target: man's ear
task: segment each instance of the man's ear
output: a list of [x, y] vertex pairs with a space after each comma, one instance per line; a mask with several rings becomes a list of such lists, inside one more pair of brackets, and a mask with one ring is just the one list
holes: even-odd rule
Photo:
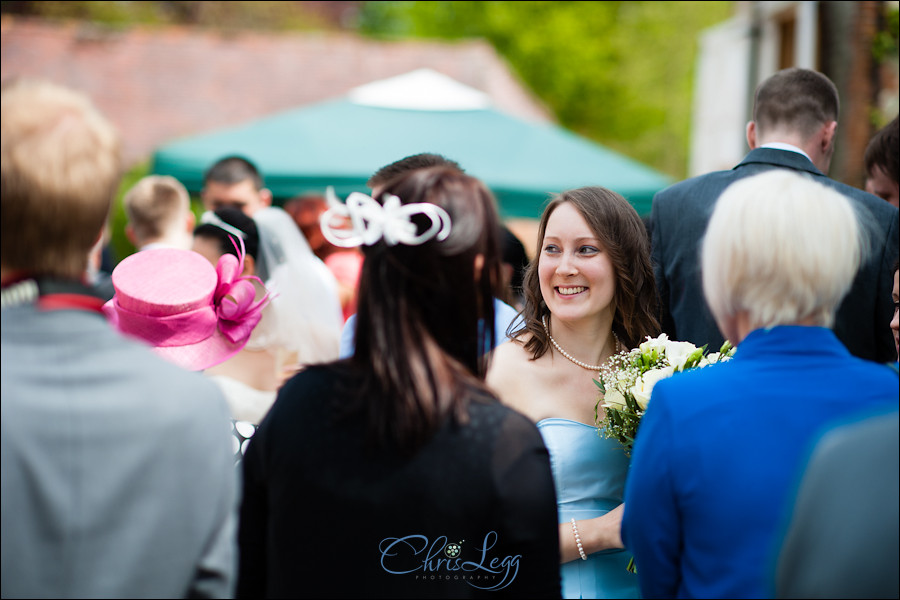
[[746, 128], [746, 138], [748, 146], [751, 150], [758, 148], [757, 134], [755, 122], [751, 120], [747, 123]]
[[820, 149], [822, 153], [827, 155], [830, 153], [834, 146], [837, 125], [837, 121], [831, 121], [826, 124], [823, 127], [820, 140], [821, 147]]
[[192, 234], [195, 228], [196, 224], [196, 215], [189, 209], [186, 219], [186, 229], [188, 233]]
[[264, 206], [272, 206], [273, 197], [272, 193], [268, 188], [264, 188], [259, 190], [259, 194], [261, 202]]

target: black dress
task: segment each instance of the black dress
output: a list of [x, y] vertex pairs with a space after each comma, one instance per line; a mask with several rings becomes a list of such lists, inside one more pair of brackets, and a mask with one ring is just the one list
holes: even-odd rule
[[373, 598], [560, 597], [559, 554], [556, 499], [548, 453], [534, 423], [488, 396], [474, 398], [469, 407], [469, 422], [463, 425], [446, 424], [415, 454], [408, 456], [394, 449], [368, 445], [362, 416], [336, 418], [337, 409], [347, 403], [341, 392], [353, 384], [355, 375], [346, 367], [311, 367], [288, 381], [251, 441], [243, 461], [244, 491], [239, 533], [240, 560], [238, 597], [310, 597]]

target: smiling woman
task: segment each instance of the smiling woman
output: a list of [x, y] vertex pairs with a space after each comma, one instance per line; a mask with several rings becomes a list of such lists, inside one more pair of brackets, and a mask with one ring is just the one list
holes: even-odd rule
[[614, 294], [616, 284], [615, 271], [609, 255], [599, 237], [594, 234], [587, 222], [572, 202], [563, 202], [549, 216], [538, 263], [538, 275], [542, 295], [550, 313], [573, 326], [578, 322], [588, 319], [607, 322], [610, 326], [615, 309]]
[[620, 195], [602, 187], [587, 187], [563, 192], [548, 205], [538, 227], [536, 254], [524, 277], [524, 324], [511, 341], [496, 348], [488, 382], [506, 403], [535, 421], [550, 452], [556, 489], [564, 597], [622, 598], [638, 597], [637, 579], [626, 570], [630, 555], [624, 551], [619, 532], [628, 459], [616, 441], [598, 436], [594, 424], [599, 366], [612, 355], [660, 332], [656, 314], [656, 293], [646, 229], [634, 208]]

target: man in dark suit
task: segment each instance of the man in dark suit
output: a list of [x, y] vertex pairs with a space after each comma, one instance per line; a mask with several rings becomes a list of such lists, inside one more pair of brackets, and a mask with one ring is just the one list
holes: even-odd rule
[[885, 325], [891, 318], [891, 266], [898, 255], [900, 219], [897, 209], [878, 197], [831, 179], [826, 176], [833, 154], [839, 107], [838, 93], [833, 83], [822, 74], [807, 69], [791, 68], [777, 73], [762, 83], [756, 91], [752, 121], [748, 123], [746, 135], [751, 152], [733, 169], [705, 174], [673, 185], [659, 192], [654, 199], [649, 223], [657, 283], [661, 298], [663, 330], [672, 338], [718, 349], [724, 340], [703, 297], [699, 259], [699, 245], [716, 201], [727, 186], [740, 179], [771, 169], [792, 169], [838, 191], [850, 199], [864, 224], [869, 249], [849, 293], [840, 307], [833, 328], [837, 336], [853, 354], [863, 358], [885, 362], [895, 360], [891, 331]]

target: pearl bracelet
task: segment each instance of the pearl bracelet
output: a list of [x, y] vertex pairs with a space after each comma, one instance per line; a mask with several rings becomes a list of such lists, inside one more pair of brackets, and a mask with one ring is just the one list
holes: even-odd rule
[[586, 561], [587, 557], [584, 551], [580, 536], [577, 529], [576, 522], [574, 518], [572, 518], [571, 521], [573, 531], [576, 543], [581, 559]]

